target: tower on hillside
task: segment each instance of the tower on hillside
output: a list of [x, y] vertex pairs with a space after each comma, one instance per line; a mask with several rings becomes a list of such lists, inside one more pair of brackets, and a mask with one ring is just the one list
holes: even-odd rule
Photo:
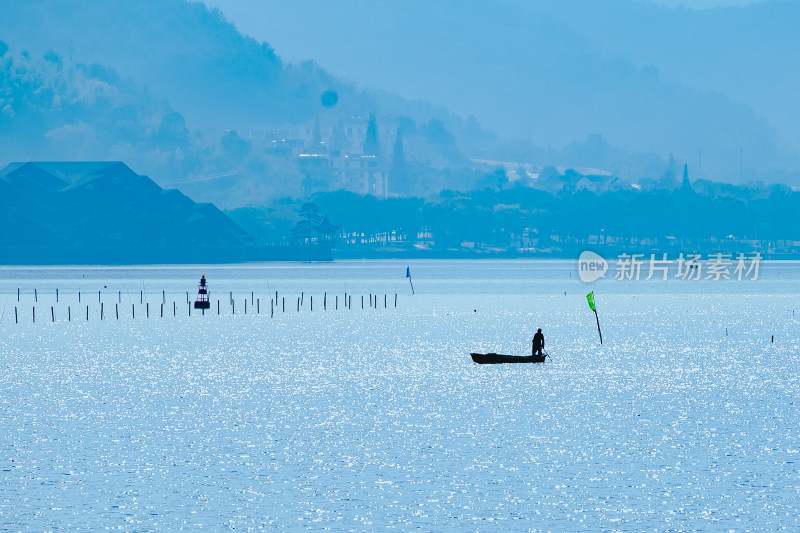
[[691, 184], [689, 180], [688, 168], [688, 164], [685, 164], [684, 166], [682, 182], [680, 188], [682, 192], [691, 192], [692, 190]]
[[389, 183], [391, 192], [396, 193], [406, 193], [410, 192], [410, 185], [406, 165], [406, 161], [404, 153], [402, 129], [398, 128], [392, 156], [392, 166], [389, 175]]
[[659, 181], [659, 185], [664, 188], [670, 190], [674, 190], [677, 186], [677, 173], [676, 162], [672, 153], [670, 153], [668, 164], [666, 169]]
[[373, 113], [370, 117], [367, 128], [366, 135], [363, 147], [363, 154], [370, 156], [380, 156], [380, 149], [376, 119]]

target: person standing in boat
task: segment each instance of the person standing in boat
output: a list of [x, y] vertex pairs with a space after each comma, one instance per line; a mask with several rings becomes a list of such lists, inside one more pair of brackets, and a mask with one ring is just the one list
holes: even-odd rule
[[532, 340], [532, 356], [541, 356], [544, 348], [545, 343], [541, 328], [538, 328], [537, 332], [534, 336]]

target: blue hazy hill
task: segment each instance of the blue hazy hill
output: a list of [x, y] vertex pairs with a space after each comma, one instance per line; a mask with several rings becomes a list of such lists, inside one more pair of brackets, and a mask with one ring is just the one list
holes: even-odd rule
[[168, 103], [110, 69], [99, 65], [71, 64], [56, 52], [50, 51], [41, 56], [9, 50], [0, 41], [0, 79], [2, 83], [0, 94], [0, 164], [15, 160], [67, 160], [120, 159], [156, 175], [184, 174], [199, 166], [199, 152], [182, 115], [174, 111]]
[[50, 49], [57, 51], [68, 61], [108, 66], [169, 102], [189, 119], [191, 128], [206, 125], [218, 128], [228, 128], [254, 113], [266, 113], [280, 120], [291, 120], [308, 117], [322, 90], [338, 87], [336, 81], [310, 64], [294, 66], [285, 65], [267, 44], [244, 38], [216, 11], [207, 9], [204, 4], [179, 0], [146, 0], [134, 2], [111, 0], [102, 2], [37, 0], [18, 2], [3, 0], [0, 12], [0, 38], [13, 48], [41, 54]]
[[398, 112], [440, 117], [449, 115], [445, 108], [399, 100], [390, 95], [377, 92], [371, 93], [321, 68], [313, 61], [292, 63], [283, 61], [269, 45], [269, 39], [256, 40], [241, 34], [220, 11], [190, 0], [106, 0], [99, 2], [80, 0], [33, 0], [22, 2], [0, 0], [0, 38], [13, 50], [26, 51], [35, 58], [53, 50], [68, 64], [102, 65], [166, 102], [184, 116], [189, 129], [222, 131], [234, 129], [243, 134], [251, 128], [272, 124], [296, 123], [313, 118], [323, 110], [319, 95], [326, 91], [337, 92], [336, 113], [343, 116], [368, 114], [380, 107], [392, 107]]
[[31, 162], [10, 164], [0, 171], [0, 194], [5, 206], [0, 215], [0, 225], [14, 230], [1, 233], [2, 256], [0, 263], [34, 261], [42, 263], [54, 263], [79, 261], [112, 263], [127, 262], [169, 261], [175, 256], [193, 249], [202, 255], [203, 249], [218, 250], [243, 248], [247, 234], [212, 204], [197, 204], [176, 190], [164, 190], [147, 177], [137, 174], [122, 162]]
[[[244, 36], [219, 13], [200, 3], [183, 0], [128, 2], [117, 1], [101, 2], [34, 0], [22, 3], [0, 2], [0, 50], [0, 77], [5, 88], [0, 97], [0, 162], [34, 159], [120, 159], [153, 176], [164, 186], [177, 187], [198, 200], [211, 201], [226, 207], [264, 203], [278, 197], [302, 195], [305, 175], [291, 158], [267, 155], [267, 132], [322, 118], [330, 124], [343, 120], [365, 124], [371, 115], [420, 126], [406, 129], [406, 156], [436, 165], [465, 164], [466, 159], [453, 143], [429, 142], [426, 125], [435, 119], [450, 131], [465, 123], [442, 106], [404, 100], [387, 92], [363, 90], [324, 71], [314, 63], [286, 64], [266, 44]], [[326, 107], [319, 97], [328, 90], [337, 94], [336, 106]], [[396, 138], [386, 135], [380, 138], [384, 154], [389, 155]], [[472, 122], [470, 131], [486, 134]]]
[[[104, 1], [0, 0], [0, 38], [29, 61], [45, 56], [45, 64], [21, 73], [22, 58], [3, 72], [14, 84], [31, 77], [57, 77], [56, 83], [22, 86], [22, 100], [38, 97], [27, 114], [12, 104], [8, 114], [0, 115], [0, 161], [49, 157], [118, 158], [196, 197], [230, 207], [303, 194], [303, 173], [293, 164], [264, 157], [253, 134], [273, 124], [309, 122], [322, 113], [335, 117], [408, 117], [419, 126], [404, 141], [408, 160], [451, 169], [456, 188], [465, 155], [486, 160], [525, 161], [540, 165], [597, 167], [623, 175], [631, 181], [660, 175], [670, 154], [692, 165], [694, 176], [734, 181], [789, 180], [798, 168], [796, 148], [770, 114], [728, 90], [732, 85], [756, 89], [753, 57], [775, 58], [761, 63], [775, 66], [790, 55], [796, 43], [774, 19], [792, 17], [792, 7], [768, 1], [758, 11], [719, 9], [698, 13], [625, 0], [606, 1], [522, 2], [514, 0], [387, 4], [353, 1], [345, 8], [318, 2], [217, 2], [225, 13], [185, 0]], [[777, 69], [758, 83], [775, 86], [774, 106], [785, 105], [786, 87], [792, 89], [795, 74]], [[455, 142], [441, 144], [419, 135], [432, 117], [440, 120]], [[712, 83], [723, 72], [736, 72], [729, 63], [741, 52], [741, 80]], [[773, 39], [745, 26], [748, 13], [754, 13], [753, 27], [772, 19]], [[318, 96], [329, 89], [339, 94], [335, 109], [324, 108]], [[486, 133], [483, 124], [519, 142], [506, 142]], [[318, 59], [329, 71], [312, 61], [285, 61], [281, 57]], [[444, 106], [478, 118], [460, 119]], [[388, 155], [393, 139], [383, 136], [384, 150]], [[610, 146], [596, 157], [591, 146]], [[759, 54], [744, 54], [745, 47], [753, 45]], [[733, 42], [739, 26], [744, 44]], [[381, 90], [362, 90], [356, 83]], [[241, 35], [236, 26], [257, 38]], [[702, 45], [703, 30], [710, 42]]]

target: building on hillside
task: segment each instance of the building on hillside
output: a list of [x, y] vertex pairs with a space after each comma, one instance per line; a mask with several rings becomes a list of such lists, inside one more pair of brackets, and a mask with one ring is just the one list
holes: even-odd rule
[[[263, 137], [268, 149], [289, 145], [293, 147], [300, 147], [294, 155], [301, 152], [319, 152], [319, 143], [331, 150], [338, 150], [346, 154], [363, 154], [363, 147], [370, 121], [369, 116], [329, 117], [322, 116], [296, 125], [271, 125], [263, 128]], [[391, 153], [391, 144], [395, 138], [400, 125], [397, 121], [376, 121], [377, 136], [381, 146], [381, 151], [385, 153]]]
[[[338, 152], [321, 154], [303, 153], [299, 154], [295, 159], [297, 165], [307, 178], [308, 184], [315, 183], [328, 189], [343, 189], [361, 194], [372, 195], [381, 198], [387, 198], [389, 190], [389, 167], [382, 157], [366, 155], [342, 155]], [[310, 194], [310, 190], [305, 193]]]
[[615, 191], [630, 189], [631, 185], [625, 180], [616, 176], [608, 175], [592, 175], [588, 176], [584, 176], [575, 183], [574, 188], [574, 192], [587, 191], [598, 193], [602, 192]]
[[389, 168], [382, 162], [380, 157], [371, 155], [352, 155], [340, 159], [343, 164], [341, 168], [342, 178], [346, 189], [362, 194], [367, 194], [382, 198], [388, 197], [389, 184], [388, 182]]
[[[373, 118], [355, 116], [326, 121], [324, 117], [310, 120], [298, 125], [268, 127], [265, 133], [266, 151], [274, 156], [293, 160], [297, 167], [304, 175], [304, 189], [307, 195], [313, 190], [326, 189], [343, 189], [362, 194], [368, 194], [383, 198], [389, 195], [389, 177], [392, 149], [386, 144], [395, 140], [399, 126], [396, 122], [380, 123]], [[369, 144], [369, 154], [365, 150], [365, 144]]]

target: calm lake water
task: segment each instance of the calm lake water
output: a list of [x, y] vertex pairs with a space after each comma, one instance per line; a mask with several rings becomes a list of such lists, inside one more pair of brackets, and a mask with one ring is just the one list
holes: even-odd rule
[[[328, 264], [282, 264], [219, 266], [0, 268], [0, 462], [0, 530], [310, 530], [357, 531], [381, 529], [520, 531], [630, 530], [795, 531], [800, 527], [800, 379], [797, 370], [800, 359], [800, 265], [792, 262], [762, 263], [758, 281], [578, 281], [575, 261], [353, 261]], [[542, 365], [474, 365], [469, 352], [527, 353], [536, 327], [543, 327], [551, 360]], [[204, 316], [188, 309], [201, 273], [209, 279], [213, 309]], [[599, 345], [596, 322], [584, 295], [594, 290], [605, 344]], [[409, 266], [416, 294], [412, 295], [405, 267]]]

